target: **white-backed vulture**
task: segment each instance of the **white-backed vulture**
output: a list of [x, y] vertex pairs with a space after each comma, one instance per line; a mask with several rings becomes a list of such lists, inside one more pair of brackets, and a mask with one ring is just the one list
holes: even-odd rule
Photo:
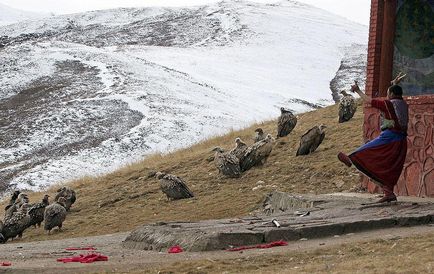
[[255, 166], [259, 165], [264, 164], [266, 160], [271, 153], [273, 146], [273, 139], [269, 133], [266, 138], [256, 143], [249, 147], [243, 157], [241, 158], [240, 163], [241, 171], [246, 171]]
[[296, 154], [296, 156], [309, 154], [315, 151], [325, 138], [325, 130], [326, 126], [321, 124], [320, 126], [316, 126], [309, 130], [302, 136], [300, 140], [300, 144]]
[[160, 183], [160, 187], [163, 193], [166, 194], [168, 200], [174, 200], [190, 198], [194, 197], [194, 195], [190, 190], [184, 181], [179, 177], [174, 175], [162, 173], [163, 172], [157, 172], [156, 174], [156, 178], [159, 179]]
[[217, 147], [212, 150], [215, 151], [214, 161], [215, 165], [219, 171], [219, 173], [227, 177], [232, 178], [236, 178], [240, 177], [241, 174], [240, 165], [239, 159], [235, 156], [235, 153], [224, 153], [223, 149], [219, 148], [221, 147]]
[[5, 208], [5, 211], [16, 202], [17, 199], [19, 194], [22, 193], [18, 190], [15, 190], [11, 195], [11, 197], [8, 204]]
[[266, 134], [264, 132], [262, 128], [258, 128], [255, 130], [254, 141], [255, 143], [265, 139], [266, 138]]
[[25, 204], [22, 204], [18, 211], [13, 213], [12, 216], [4, 221], [3, 227], [1, 231], [2, 239], [2, 243], [6, 242], [8, 239], [12, 239], [16, 237], [16, 236], [21, 237], [24, 230], [28, 228], [29, 226], [30, 221], [30, 217], [27, 213], [27, 212], [29, 208], [29, 204], [27, 203], [23, 203]]
[[[228, 153], [233, 155], [238, 159], [240, 159], [245, 153], [248, 148], [248, 147], [240, 138], [236, 138], [235, 141], [235, 147]], [[220, 151], [223, 153], [224, 152], [220, 147]], [[214, 149], [213, 151], [215, 151]]]
[[5, 238], [2, 233], [2, 232], [4, 225], [2, 221], [0, 219], [0, 243], [4, 243], [5, 242]]
[[295, 127], [297, 123], [297, 119], [295, 115], [290, 111], [282, 107], [280, 110], [281, 110], [281, 114], [279, 118], [278, 117], [277, 128], [277, 137], [284, 137], [290, 134]]
[[51, 231], [54, 227], [58, 227], [60, 231], [61, 230], [63, 222], [65, 221], [67, 212], [65, 207], [66, 201], [67, 200], [63, 197], [59, 197], [59, 199], [50, 205], [49, 205], [45, 208], [44, 217], [44, 230], [46, 230], [48, 235]]
[[[4, 220], [5, 221], [10, 218], [11, 218], [14, 213], [18, 211], [21, 206], [25, 203], [28, 203], [29, 201], [27, 194], [23, 193], [19, 193], [14, 202], [12, 205], [8, 205], [5, 209], [5, 213]], [[12, 197], [11, 200], [12, 202]]]
[[68, 187], [63, 187], [59, 189], [58, 189], [54, 200], [57, 201], [60, 197], [64, 197], [65, 199], [65, 208], [68, 212], [69, 211], [73, 203], [74, 204], [76, 200], [76, 194], [74, 190]]
[[354, 115], [357, 109], [357, 104], [354, 97], [351, 95], [346, 93], [345, 91], [340, 91], [343, 96], [340, 100], [339, 105], [339, 123], [342, 123], [350, 120]]
[[39, 228], [44, 219], [45, 208], [49, 205], [49, 195], [45, 194], [42, 200], [42, 202], [33, 204], [31, 204], [28, 213], [30, 217], [30, 222], [29, 226], [36, 226], [36, 224]]

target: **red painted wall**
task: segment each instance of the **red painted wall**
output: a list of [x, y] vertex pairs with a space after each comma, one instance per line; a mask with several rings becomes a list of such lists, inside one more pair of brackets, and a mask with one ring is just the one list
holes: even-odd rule
[[[398, 195], [425, 196], [434, 197], [434, 96], [430, 95], [425, 96], [409, 97], [405, 98], [409, 104], [409, 127], [408, 148], [406, 162], [400, 179], [395, 190]], [[371, 0], [371, 14], [369, 34], [366, 91], [367, 94], [373, 97], [381, 97], [386, 95], [386, 90], [385, 86], [391, 81], [392, 63], [390, 57], [393, 61], [393, 46], [390, 42], [390, 36], [394, 31], [394, 18], [390, 18], [391, 11], [396, 9], [396, 0]], [[373, 139], [379, 134], [379, 112], [376, 110], [366, 105], [364, 109], [365, 120], [364, 121], [364, 138], [366, 142]], [[379, 192], [381, 189], [371, 182], [367, 177], [362, 177], [362, 185], [368, 188], [368, 192]]]

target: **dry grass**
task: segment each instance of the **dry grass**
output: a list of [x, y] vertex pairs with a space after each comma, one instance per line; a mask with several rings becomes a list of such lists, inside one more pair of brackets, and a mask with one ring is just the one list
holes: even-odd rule
[[[236, 137], [240, 137], [248, 143], [252, 143], [253, 130], [260, 125], [267, 132], [276, 133], [276, 121], [268, 122], [205, 141], [189, 148], [166, 155], [154, 155], [138, 163], [130, 165], [110, 174], [97, 178], [85, 178], [69, 183], [77, 192], [78, 198], [66, 220], [63, 232], [47, 236], [42, 233], [42, 229], [30, 229], [25, 232], [23, 241], [54, 239], [58, 238], [105, 234], [131, 230], [139, 225], [159, 221], [196, 220], [242, 216], [247, 214], [256, 208], [265, 195], [275, 189], [295, 193], [323, 193], [347, 191], [359, 184], [359, 175], [353, 170], [347, 168], [337, 161], [336, 154], [340, 151], [352, 151], [362, 143], [362, 115], [361, 106], [352, 121], [342, 124], [337, 124], [337, 106], [332, 106], [317, 111], [301, 114], [297, 126], [290, 136], [278, 140], [268, 161], [264, 166], [252, 169], [238, 179], [220, 179], [214, 164], [205, 160], [212, 155], [211, 150], [216, 145], [231, 149]], [[180, 176], [185, 179], [197, 198], [167, 203], [165, 196], [160, 192], [157, 179], [147, 177], [149, 172], [162, 170]], [[294, 157], [299, 141], [299, 137], [309, 128], [322, 123], [328, 126], [326, 137], [323, 143], [314, 154], [306, 156]], [[43, 193], [30, 193], [31, 201], [41, 200]], [[252, 190], [260, 180], [265, 182], [264, 188]], [[54, 193], [54, 188], [47, 192]]]
[[207, 260], [178, 262], [167, 266], [156, 266], [146, 270], [150, 273], [270, 273], [384, 273], [434, 273], [434, 262], [433, 258], [434, 244], [434, 234], [401, 239], [385, 240], [376, 240], [357, 244], [351, 243], [329, 248], [323, 248], [311, 251], [299, 252], [290, 252], [268, 255], [245, 256], [241, 258], [232, 259]]

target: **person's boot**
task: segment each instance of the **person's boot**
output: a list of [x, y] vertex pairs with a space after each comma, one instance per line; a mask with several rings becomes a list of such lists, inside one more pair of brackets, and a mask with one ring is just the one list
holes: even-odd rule
[[393, 194], [393, 195], [386, 196], [386, 195], [376, 202], [379, 203], [389, 203], [395, 201], [397, 201], [397, 197]]

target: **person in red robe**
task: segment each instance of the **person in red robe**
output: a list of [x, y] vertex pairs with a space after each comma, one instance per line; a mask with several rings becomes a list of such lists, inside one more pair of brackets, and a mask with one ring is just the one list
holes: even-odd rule
[[408, 106], [402, 96], [403, 92], [401, 87], [397, 84], [406, 76], [400, 73], [392, 82], [392, 86], [388, 88], [387, 99], [373, 99], [362, 92], [356, 82], [352, 87], [351, 91], [358, 93], [361, 98], [375, 108], [381, 111], [381, 133], [378, 137], [362, 146], [348, 156], [341, 152], [337, 155], [339, 160], [349, 167], [353, 165], [361, 172], [370, 178], [373, 182], [382, 187], [384, 194], [383, 198], [378, 201], [378, 203], [391, 202], [397, 200], [396, 196], [393, 191], [403, 169], [407, 151], [407, 135], [408, 113]]

